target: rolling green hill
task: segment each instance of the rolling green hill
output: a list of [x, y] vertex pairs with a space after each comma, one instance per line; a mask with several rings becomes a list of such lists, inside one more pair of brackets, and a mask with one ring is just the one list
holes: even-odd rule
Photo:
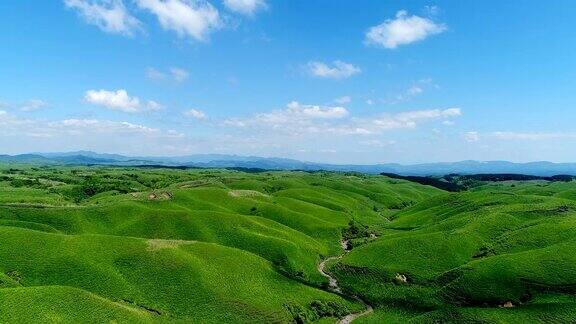
[[408, 318], [415, 322], [502, 322], [509, 323], [532, 322], [576, 322], [576, 258], [573, 252], [576, 247], [576, 203], [568, 192], [576, 188], [576, 183], [550, 183], [537, 181], [533, 182], [513, 182], [483, 186], [471, 192], [438, 196], [428, 199], [397, 213], [376, 242], [352, 250], [333, 270], [343, 287], [361, 296], [377, 307], [375, 314], [359, 322], [395, 321], [406, 322]]
[[[241, 322], [333, 322], [351, 313], [361, 313], [365, 306], [355, 295], [375, 307], [375, 311], [354, 321], [361, 322], [569, 322], [576, 319], [576, 182], [522, 181], [489, 182], [465, 192], [453, 193], [408, 181], [353, 173], [312, 172], [269, 172], [249, 173], [227, 170], [41, 166], [0, 164], [0, 322]], [[334, 293], [317, 267], [322, 259], [342, 254], [342, 239], [351, 251], [327, 264], [329, 272], [336, 277], [344, 293]]]
[[400, 208], [439, 193], [437, 189], [424, 187], [405, 182], [351, 174], [279, 172], [257, 174], [212, 170], [145, 170], [108, 168], [22, 167], [12, 165], [4, 167], [0, 180], [0, 297], [0, 320], [74, 322], [94, 318], [96, 322], [112, 320], [125, 321], [156, 321], [173, 320], [215, 322], [288, 322], [300, 319], [312, 321], [328, 317], [336, 318], [361, 309], [360, 303], [323, 290], [326, 280], [316, 269], [319, 260], [326, 256], [340, 253], [340, 241], [343, 229], [353, 220], [374, 228], [380, 227]]

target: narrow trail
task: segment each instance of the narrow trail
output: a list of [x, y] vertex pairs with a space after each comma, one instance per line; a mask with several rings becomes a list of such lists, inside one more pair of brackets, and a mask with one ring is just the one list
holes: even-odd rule
[[341, 241], [341, 245], [344, 252], [338, 256], [335, 256], [324, 259], [318, 266], [318, 270], [322, 276], [326, 277], [329, 281], [328, 291], [329, 291], [344, 295], [356, 300], [363, 304], [365, 306], [365, 310], [361, 312], [357, 313], [353, 313], [346, 316], [338, 321], [339, 324], [348, 324], [360, 317], [365, 316], [373, 312], [372, 306], [368, 304], [358, 297], [354, 295], [344, 294], [342, 290], [339, 286], [337, 280], [324, 270], [327, 263], [333, 260], [340, 260], [345, 254], [349, 252], [347, 249], [348, 241], [344, 240], [345, 241]]

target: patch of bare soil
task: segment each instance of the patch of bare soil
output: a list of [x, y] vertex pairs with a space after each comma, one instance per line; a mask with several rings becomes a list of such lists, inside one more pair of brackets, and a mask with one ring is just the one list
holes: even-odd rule
[[179, 246], [191, 244], [196, 243], [196, 241], [174, 240], [152, 239], [151, 239], [147, 241], [148, 249], [150, 251], [156, 251], [164, 249], [174, 249], [179, 247]]
[[193, 180], [195, 181], [190, 181], [185, 183], [180, 186], [180, 188], [184, 189], [189, 188], [193, 188], [210, 185], [213, 184], [213, 181], [201, 180]]
[[172, 193], [166, 191], [162, 192], [152, 192], [147, 195], [148, 200], [162, 200], [162, 201], [166, 200], [170, 200], [173, 198]]
[[233, 197], [267, 197], [267, 195], [257, 191], [253, 190], [231, 190], [230, 192], [229, 190], [229, 195]]

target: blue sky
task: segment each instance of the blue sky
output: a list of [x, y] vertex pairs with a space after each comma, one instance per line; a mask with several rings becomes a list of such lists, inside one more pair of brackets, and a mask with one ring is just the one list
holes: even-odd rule
[[576, 2], [569, 0], [466, 1], [236, 0], [12, 0], [0, 2], [0, 146], [0, 153], [88, 150], [135, 155], [177, 155], [215, 153], [284, 157], [332, 163], [425, 162], [469, 160], [554, 161], [575, 161], [576, 136], [574, 110], [576, 102]]

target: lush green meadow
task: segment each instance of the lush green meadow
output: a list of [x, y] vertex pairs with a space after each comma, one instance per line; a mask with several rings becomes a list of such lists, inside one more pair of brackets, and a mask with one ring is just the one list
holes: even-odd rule
[[[384, 229], [380, 238], [374, 243], [356, 248], [332, 268], [343, 287], [360, 295], [377, 308], [374, 315], [364, 318], [360, 322], [438, 322], [521, 323], [559, 323], [576, 322], [576, 214], [576, 202], [572, 193], [576, 186], [574, 182], [537, 182], [510, 182], [484, 185], [463, 193], [440, 195], [400, 211]], [[407, 280], [401, 280], [398, 275], [404, 276]]]
[[[488, 183], [457, 194], [407, 181], [353, 173], [259, 172], [195, 169], [184, 170], [128, 168], [0, 165], [0, 322], [265, 322], [335, 322], [347, 314], [361, 312], [365, 306], [352, 296], [358, 296], [376, 308], [372, 314], [358, 318], [357, 322], [550, 322], [576, 322], [576, 182], [529, 181]], [[337, 278], [343, 294], [329, 292], [327, 279], [316, 269], [323, 258], [342, 254], [341, 240], [348, 240], [351, 251], [338, 261], [329, 263], [329, 271]]]

